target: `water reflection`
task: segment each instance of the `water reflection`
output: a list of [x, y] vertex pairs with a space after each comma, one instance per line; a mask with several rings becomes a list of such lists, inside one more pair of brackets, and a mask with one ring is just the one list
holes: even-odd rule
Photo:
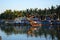
[[[60, 40], [60, 25], [47, 25], [46, 27], [46, 25], [34, 27], [30, 26], [10, 26], [12, 25], [4, 26], [5, 25], [2, 26], [1, 24], [0, 28], [2, 32], [7, 33], [4, 35], [9, 35], [16, 34], [14, 35], [19, 34], [26, 34], [28, 38], [29, 37], [38, 37], [43, 38], [41, 37], [47, 38], [43, 40], [47, 40], [49, 39], [54, 40]], [[1, 34], [1, 36], [2, 36], [2, 35]], [[1, 39], [1, 38], [0, 37], [0, 39]]]

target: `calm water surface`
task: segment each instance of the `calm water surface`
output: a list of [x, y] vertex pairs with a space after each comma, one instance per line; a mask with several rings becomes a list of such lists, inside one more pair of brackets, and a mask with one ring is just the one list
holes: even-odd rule
[[[60, 33], [58, 29], [59, 26], [60, 28], [60, 25], [46, 25], [48, 26], [45, 25], [40, 27], [36, 27], [26, 26], [15, 26], [7, 25], [9, 26], [4, 25], [0, 25], [0, 39], [3, 40], [60, 40], [59, 37], [60, 34], [58, 33]], [[36, 29], [38, 30], [35, 30]]]

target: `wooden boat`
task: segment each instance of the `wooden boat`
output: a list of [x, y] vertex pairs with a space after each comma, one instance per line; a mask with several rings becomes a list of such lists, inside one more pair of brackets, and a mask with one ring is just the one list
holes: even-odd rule
[[37, 22], [38, 21], [30, 21], [30, 24], [35, 27], [36, 26], [42, 26], [42, 24]]

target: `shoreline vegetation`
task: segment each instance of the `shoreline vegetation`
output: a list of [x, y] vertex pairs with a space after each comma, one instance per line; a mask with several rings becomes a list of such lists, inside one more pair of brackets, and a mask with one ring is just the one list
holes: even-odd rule
[[15, 11], [17, 10], [11, 11], [13, 10], [7, 10], [0, 14], [0, 25], [1, 23], [10, 24], [17, 24], [21, 25], [19, 24], [23, 25], [24, 23], [24, 25], [29, 24], [27, 25], [31, 24], [33, 26], [41, 26], [42, 24], [46, 25], [44, 24], [60, 24], [60, 5], [55, 6], [57, 7], [53, 6], [51, 6], [51, 8], [46, 9], [48, 8], [46, 8], [42, 10], [43, 9], [37, 9], [39, 8], [32, 9], [32, 8], [20, 11]]
[[17, 10], [11, 11], [13, 10], [7, 10], [0, 14], [0, 19], [9, 20], [13, 20], [18, 17], [24, 17], [24, 16], [29, 18], [30, 17], [34, 17], [32, 16], [40, 18], [42, 20], [44, 20], [46, 16], [52, 17], [50, 18], [52, 19], [56, 19], [54, 18], [60, 19], [60, 5], [55, 6], [57, 7], [53, 6], [51, 6], [51, 8], [46, 9], [48, 8], [46, 8], [42, 10], [42, 9], [35, 8], [35, 9], [32, 8], [24, 10], [16, 11]]

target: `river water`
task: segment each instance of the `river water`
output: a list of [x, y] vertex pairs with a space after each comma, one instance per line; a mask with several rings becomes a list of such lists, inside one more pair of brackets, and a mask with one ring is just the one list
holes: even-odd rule
[[[34, 27], [27, 25], [29, 26], [18, 26], [6, 25], [0, 25], [0, 40], [60, 40], [60, 29], [59, 31], [60, 25], [44, 25], [40, 27]], [[35, 31], [35, 29], [36, 29], [36, 30]]]

